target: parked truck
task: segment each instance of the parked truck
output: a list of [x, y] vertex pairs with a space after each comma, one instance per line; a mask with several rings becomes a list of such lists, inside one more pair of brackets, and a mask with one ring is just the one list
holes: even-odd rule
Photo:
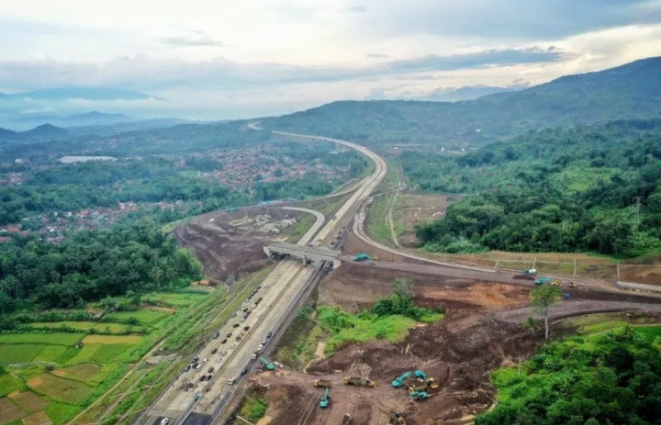
[[534, 269], [528, 269], [523, 271], [524, 275], [535, 275], [537, 274], [537, 270], [533, 268]]

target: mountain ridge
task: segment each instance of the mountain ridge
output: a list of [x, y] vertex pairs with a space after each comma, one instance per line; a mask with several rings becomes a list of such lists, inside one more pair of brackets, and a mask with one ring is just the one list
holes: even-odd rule
[[584, 124], [623, 119], [645, 119], [661, 117], [661, 57], [640, 60], [602, 71], [560, 77], [547, 83], [517, 91], [492, 94], [473, 100], [453, 102], [438, 102], [406, 100], [338, 101], [292, 114], [264, 119], [261, 124], [266, 128], [287, 131], [310, 133], [371, 143], [420, 142], [443, 142], [483, 144], [539, 128]]

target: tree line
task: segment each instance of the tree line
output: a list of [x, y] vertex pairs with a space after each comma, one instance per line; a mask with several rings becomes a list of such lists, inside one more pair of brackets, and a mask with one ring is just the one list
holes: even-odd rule
[[166, 288], [187, 286], [192, 279], [199, 279], [201, 272], [201, 264], [189, 251], [178, 248], [174, 239], [163, 233], [159, 224], [150, 217], [126, 217], [107, 230], [85, 231], [77, 232], [60, 243], [52, 244], [37, 236], [17, 236], [0, 245], [0, 313], [4, 314], [23, 308], [78, 308], [88, 301], [100, 300], [104, 297], [122, 295], [130, 291], [137, 293]]

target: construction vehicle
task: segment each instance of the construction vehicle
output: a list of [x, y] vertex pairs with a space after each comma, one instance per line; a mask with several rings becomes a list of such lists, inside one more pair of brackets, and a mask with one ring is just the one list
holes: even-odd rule
[[354, 256], [353, 261], [360, 262], [367, 261], [371, 261], [372, 259], [368, 254], [364, 253], [361, 253]]
[[313, 382], [313, 386], [315, 387], [322, 388], [330, 388], [331, 386], [331, 382], [327, 380], [323, 379], [318, 379]]
[[400, 425], [406, 425], [405, 416], [402, 412], [396, 412], [390, 415], [390, 422], [391, 424]]
[[413, 374], [410, 372], [405, 372], [400, 376], [392, 382], [392, 386], [396, 388], [400, 388], [404, 383], [405, 380], [410, 378]]
[[351, 423], [351, 415], [348, 413], [346, 413], [343, 418], [342, 425], [350, 425]]
[[536, 285], [550, 284], [553, 282], [553, 278], [549, 277], [543, 277], [535, 280], [534, 283]]
[[202, 393], [199, 392], [195, 394], [195, 400], [196, 402], [200, 400], [203, 396]]
[[262, 357], [260, 357], [259, 360], [264, 366], [266, 370], [272, 371], [275, 370], [276, 366], [268, 361], [268, 360]]
[[551, 284], [553, 286], [558, 287], [562, 286], [562, 283], [558, 281], [552, 281]]
[[415, 378], [417, 378], [423, 381], [425, 381], [429, 378], [428, 377], [424, 371], [420, 370], [416, 370], [414, 373]]
[[535, 275], [537, 274], [537, 270], [533, 268], [534, 269], [528, 269], [523, 271], [523, 274], [526, 275]]
[[570, 281], [568, 285], [570, 289], [571, 288], [578, 288], [578, 284], [575, 283]]
[[353, 376], [351, 377], [345, 377], [344, 379], [344, 383], [345, 385], [356, 386], [363, 386], [373, 388], [377, 386], [376, 382], [370, 379], [366, 379], [364, 380], [360, 377]]
[[427, 388], [427, 383], [425, 382], [418, 382], [409, 386], [408, 389], [410, 394], [418, 392], [423, 392], [428, 389]]
[[330, 392], [330, 387], [327, 387], [325, 391], [324, 395], [321, 399], [319, 403], [319, 407], [322, 408], [327, 408], [329, 404]]
[[410, 393], [410, 397], [412, 400], [421, 401], [427, 399], [429, 396], [427, 392], [422, 391], [420, 392], [416, 392]]
[[436, 390], [439, 388], [439, 385], [436, 383], [434, 378], [428, 378], [426, 381], [427, 386], [429, 389]]

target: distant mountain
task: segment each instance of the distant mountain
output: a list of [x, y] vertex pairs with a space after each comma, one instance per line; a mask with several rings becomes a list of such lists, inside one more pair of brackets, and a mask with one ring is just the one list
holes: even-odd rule
[[68, 132], [63, 129], [50, 124], [45, 124], [34, 128], [34, 129], [21, 133], [20, 133], [23, 137], [36, 138], [63, 138], [68, 137]]
[[518, 91], [492, 94], [475, 100], [454, 102], [386, 101], [349, 101], [335, 102], [295, 114], [262, 120], [262, 127], [347, 138], [368, 143], [409, 142], [461, 142], [486, 143], [500, 138], [543, 127], [582, 124], [620, 119], [656, 118], [661, 116], [661, 58], [648, 58], [603, 71], [563, 77], [545, 84]]
[[93, 111], [88, 113], [65, 116], [41, 115], [31, 116], [33, 115], [23, 116], [15, 120], [15, 125], [19, 128], [29, 128], [47, 123], [55, 125], [59, 127], [74, 127], [85, 126], [108, 125], [117, 123], [139, 121], [134, 117], [130, 117], [123, 114], [112, 114]]
[[5, 95], [6, 98], [39, 100], [50, 101], [61, 101], [71, 99], [82, 99], [94, 101], [131, 100], [149, 99], [153, 97], [140, 92], [120, 89], [110, 88], [74, 87], [62, 87], [60, 88], [47, 89], [18, 93], [10, 95]]
[[2, 128], [0, 128], [0, 140], [7, 139], [5, 138], [10, 138], [16, 135], [17, 133], [13, 131]]
[[61, 140], [69, 138], [69, 133], [63, 129], [50, 124], [44, 124], [24, 132], [15, 132], [3, 129], [0, 129], [0, 142], [33, 142], [57, 140]]
[[496, 87], [481, 85], [477, 85], [473, 86], [467, 86], [456, 88], [439, 88], [426, 95], [415, 100], [432, 101], [441, 101], [452, 102], [466, 100], [473, 100], [488, 95], [504, 92], [508, 92], [521, 90], [525, 87]]
[[105, 136], [134, 131], [157, 129], [169, 127], [181, 124], [189, 123], [191, 121], [173, 118], [158, 118], [160, 119], [138, 120], [140, 121], [132, 120], [124, 122], [117, 122], [109, 124], [103, 124], [83, 126], [66, 127], [67, 132], [74, 136], [94, 134], [101, 136]]

